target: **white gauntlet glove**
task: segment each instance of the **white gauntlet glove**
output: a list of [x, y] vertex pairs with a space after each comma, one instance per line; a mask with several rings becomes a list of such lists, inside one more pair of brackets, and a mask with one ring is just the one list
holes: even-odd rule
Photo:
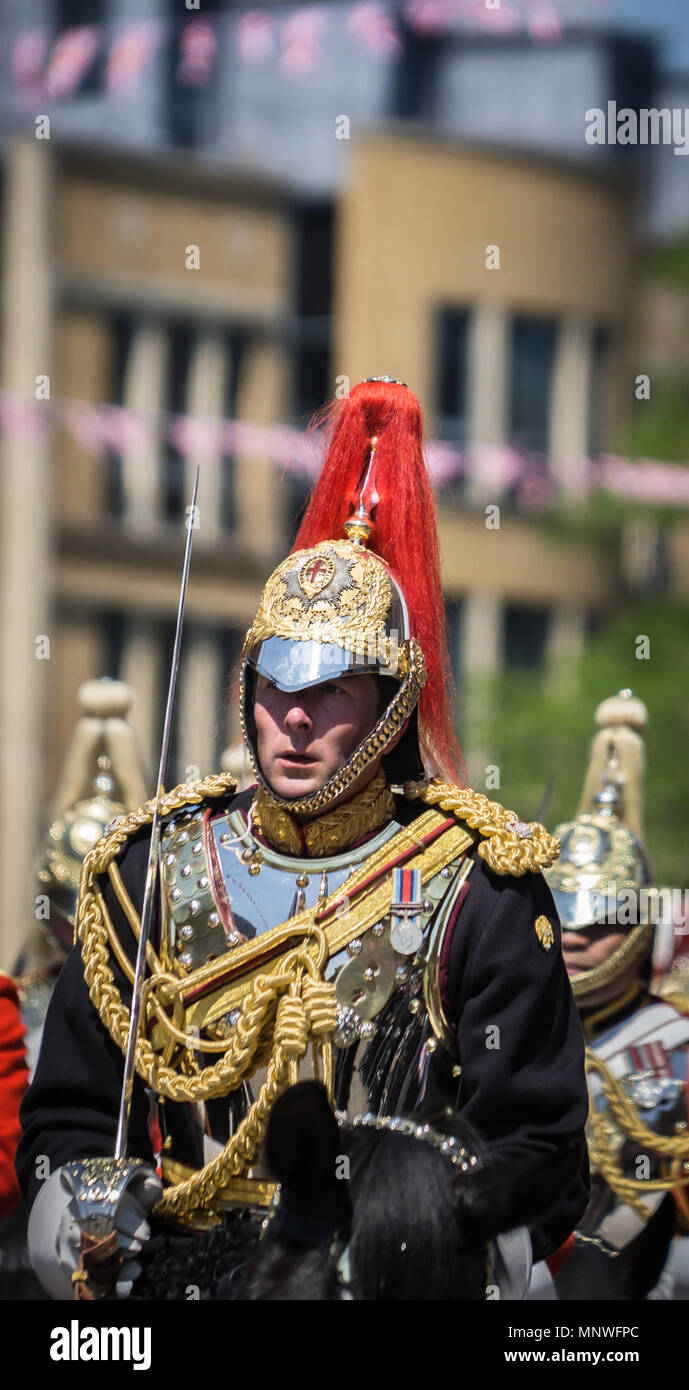
[[[81, 1222], [85, 1214], [83, 1186], [77, 1197], [68, 1165], [57, 1170], [44, 1185], [32, 1207], [28, 1225], [28, 1244], [32, 1265], [46, 1292], [54, 1299], [73, 1299], [74, 1289], [71, 1276], [78, 1266], [81, 1252]], [[116, 1296], [121, 1299], [128, 1297], [142, 1268], [135, 1258], [151, 1235], [147, 1217], [151, 1208], [162, 1194], [162, 1184], [151, 1167], [137, 1166], [113, 1208], [111, 1203], [104, 1212], [112, 1215], [118, 1244], [124, 1260], [115, 1288]], [[92, 1199], [91, 1211], [98, 1212], [98, 1202]]]

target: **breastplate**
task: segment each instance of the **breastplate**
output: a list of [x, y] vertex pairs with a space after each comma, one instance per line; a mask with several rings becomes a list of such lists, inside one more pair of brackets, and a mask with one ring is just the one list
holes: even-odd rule
[[[418, 916], [416, 944], [401, 938], [404, 950], [393, 949], [389, 911], [329, 958], [324, 974], [335, 983], [339, 1006], [336, 1046], [335, 1098], [338, 1108], [356, 1113], [370, 1108], [382, 1114], [412, 1109], [425, 1096], [431, 1067], [437, 1072], [447, 1043], [446, 1074], [454, 1077], [446, 1089], [457, 1095], [459, 1067], [451, 1054], [454, 1039], [444, 1035], [437, 989], [437, 964], [441, 941], [455, 901], [458, 871], [463, 856], [460, 852], [425, 883]], [[286, 856], [255, 837], [242, 810], [217, 814], [210, 810], [185, 813], [168, 822], [163, 831], [164, 920], [161, 959], [178, 970], [191, 971], [288, 920], [297, 909], [310, 908], [342, 886], [354, 870], [379, 857], [402, 828], [395, 820], [363, 844], [331, 856], [319, 858]], [[209, 1028], [210, 1036], [227, 1037], [238, 1015], [232, 1010]], [[251, 1095], [233, 1095], [228, 1100], [237, 1120]]]

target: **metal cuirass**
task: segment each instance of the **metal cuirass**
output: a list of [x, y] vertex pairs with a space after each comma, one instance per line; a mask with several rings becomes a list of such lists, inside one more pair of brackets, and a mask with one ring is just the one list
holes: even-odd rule
[[[356, 905], [350, 910], [355, 923], [345, 946], [329, 955], [324, 978], [334, 981], [338, 1002], [338, 1027], [335, 1037], [335, 1100], [337, 1108], [354, 1114], [368, 1109], [384, 1114], [414, 1110], [439, 1079], [444, 1100], [457, 1103], [461, 1076], [454, 1034], [444, 1016], [437, 976], [441, 948], [461, 885], [464, 856], [474, 836], [456, 826], [453, 842], [439, 859], [437, 871], [423, 881], [388, 870], [385, 908], [358, 933]], [[192, 809], [174, 817], [164, 828], [162, 860], [164, 917], [160, 956], [168, 968], [193, 972], [244, 943], [255, 940], [304, 909], [313, 909], [344, 886], [354, 873], [378, 864], [405, 828], [394, 819], [364, 843], [325, 857], [297, 857], [279, 852], [252, 832], [250, 818], [241, 810], [218, 811]], [[227, 1038], [239, 1015], [238, 1007], [223, 1008], [222, 994], [203, 1018], [203, 1026], [210, 1037]], [[230, 1131], [243, 1115], [261, 1078], [259, 1074], [229, 1097]], [[343, 915], [351, 909], [345, 895], [342, 905]]]

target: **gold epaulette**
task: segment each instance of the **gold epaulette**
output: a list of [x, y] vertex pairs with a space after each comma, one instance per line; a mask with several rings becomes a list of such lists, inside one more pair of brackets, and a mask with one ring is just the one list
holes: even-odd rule
[[528, 872], [540, 872], [553, 864], [559, 855], [560, 841], [552, 835], [538, 822], [524, 823], [511, 811], [471, 788], [462, 788], [435, 778], [429, 781], [405, 783], [404, 794], [409, 799], [419, 798], [429, 805], [451, 813], [482, 837], [478, 847], [478, 854], [492, 871], [500, 875], [521, 876]]

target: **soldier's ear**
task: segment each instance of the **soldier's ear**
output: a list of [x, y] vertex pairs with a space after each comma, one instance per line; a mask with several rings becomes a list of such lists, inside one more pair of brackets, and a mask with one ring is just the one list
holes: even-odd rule
[[337, 1156], [340, 1146], [340, 1132], [324, 1086], [319, 1081], [303, 1081], [287, 1089], [276, 1101], [268, 1123], [264, 1145], [264, 1156], [271, 1173], [291, 1196], [305, 1196], [322, 1192], [335, 1181]]
[[585, 1152], [585, 1141], [576, 1139], [566, 1144], [555, 1154], [491, 1163], [483, 1169], [465, 1174], [456, 1174], [456, 1190], [461, 1224], [468, 1236], [484, 1243], [501, 1232], [535, 1224], [543, 1219], [559, 1205], [564, 1191], [581, 1167]]

